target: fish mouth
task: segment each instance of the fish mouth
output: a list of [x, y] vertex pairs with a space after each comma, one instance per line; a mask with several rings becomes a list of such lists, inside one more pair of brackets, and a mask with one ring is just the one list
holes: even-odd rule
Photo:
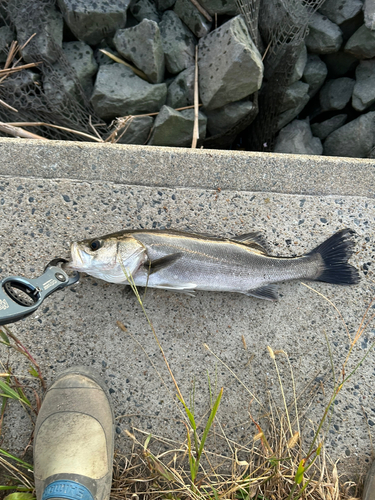
[[70, 261], [64, 266], [67, 268], [73, 270], [80, 271], [84, 271], [85, 267], [85, 263], [83, 257], [82, 252], [78, 247], [78, 246], [77, 242], [73, 242], [70, 247], [71, 257]]

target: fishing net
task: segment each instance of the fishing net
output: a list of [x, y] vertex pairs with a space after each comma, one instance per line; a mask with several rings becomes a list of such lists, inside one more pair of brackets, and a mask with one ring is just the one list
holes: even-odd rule
[[[51, 38], [49, 42], [58, 58], [52, 63], [48, 62], [38, 51], [38, 44], [32, 38], [28, 43], [28, 60], [39, 64], [36, 69], [22, 71], [0, 78], [0, 100], [18, 111], [12, 111], [7, 107], [0, 105], [0, 122], [31, 122], [46, 123], [85, 133], [94, 136], [93, 124], [98, 124], [101, 120], [97, 117], [78, 79], [75, 71], [65, 56], [63, 50]], [[41, 28], [40, 24], [44, 18], [44, 12], [55, 5], [55, 0], [34, 0], [31, 9], [29, 0], [0, 0], [0, 21], [14, 28], [17, 25], [29, 28], [30, 36]], [[80, 136], [70, 131], [44, 126], [27, 127], [27, 130], [50, 139], [61, 140], [90, 140], [86, 137]], [[63, 84], [63, 79], [72, 81], [73, 92], [68, 92]], [[102, 133], [105, 128], [100, 126], [95, 129]], [[21, 45], [28, 40], [17, 40]]]
[[237, 0], [241, 12], [245, 18], [249, 31], [259, 48], [262, 42], [266, 50], [263, 54], [264, 72], [264, 79], [262, 88], [259, 94], [259, 112], [255, 119], [242, 135], [246, 149], [260, 151], [272, 151], [275, 137], [278, 131], [278, 119], [284, 97], [300, 53], [301, 46], [308, 32], [308, 23], [313, 13], [323, 4], [325, 0], [261, 0]]
[[[208, 148], [221, 148], [230, 147], [237, 135], [242, 133], [245, 149], [271, 151], [277, 131], [277, 123], [281, 105], [298, 57], [301, 45], [307, 33], [310, 16], [321, 6], [324, 0], [237, 0], [238, 7], [245, 19], [251, 36], [264, 58], [264, 81], [261, 91], [253, 95], [253, 107], [250, 113], [225, 133], [203, 140], [198, 144]], [[28, 47], [28, 61], [41, 62], [36, 69], [27, 70], [0, 78], [0, 100], [18, 111], [12, 111], [0, 104], [0, 122], [31, 122], [48, 123], [87, 134], [91, 136], [95, 135], [95, 130], [104, 138], [108, 132], [108, 127], [97, 117], [78, 79], [75, 71], [65, 56], [61, 48], [52, 40], [48, 40], [57, 56], [56, 62], [47, 62], [39, 52], [36, 39], [30, 39]], [[31, 9], [29, 0], [0, 0], [0, 25], [5, 24], [11, 27], [22, 26], [28, 35], [42, 30], [42, 24], [48, 10], [55, 8], [55, 0], [33, 0]], [[51, 139], [74, 140], [90, 140], [67, 130], [37, 126], [26, 129]], [[74, 82], [74, 90], [68, 92], [63, 83], [62, 75], [68, 80]], [[26, 40], [21, 39], [17, 41], [22, 45]]]

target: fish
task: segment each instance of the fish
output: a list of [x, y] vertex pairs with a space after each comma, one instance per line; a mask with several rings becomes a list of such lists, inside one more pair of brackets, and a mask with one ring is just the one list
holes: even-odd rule
[[66, 267], [112, 283], [128, 285], [132, 282], [137, 286], [163, 289], [191, 293], [199, 290], [229, 292], [236, 292], [261, 299], [273, 301], [278, 300], [277, 283], [300, 279], [319, 281], [340, 285], [348, 285], [357, 284], [360, 279], [357, 269], [347, 262], [353, 253], [354, 242], [352, 238], [354, 231], [345, 228], [337, 232], [310, 252], [298, 257], [277, 257], [270, 255], [266, 242], [260, 232], [256, 231], [228, 238], [170, 230], [146, 230], [139, 229], [119, 231], [115, 233], [71, 243], [71, 258]]

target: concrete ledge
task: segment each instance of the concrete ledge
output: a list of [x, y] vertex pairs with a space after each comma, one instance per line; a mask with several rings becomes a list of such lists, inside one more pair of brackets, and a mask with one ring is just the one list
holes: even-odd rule
[[[228, 437], [239, 443], [251, 443], [257, 430], [247, 415], [252, 396], [205, 347], [205, 343], [225, 362], [260, 403], [251, 402], [253, 418], [260, 418], [267, 410], [269, 397], [283, 407], [277, 376], [266, 346], [287, 351], [294, 373], [300, 413], [306, 412], [316, 428], [332, 390], [331, 365], [324, 332], [328, 335], [337, 375], [348, 351], [348, 332], [353, 339], [364, 312], [375, 292], [374, 264], [375, 232], [375, 161], [335, 158], [215, 151], [0, 139], [0, 278], [17, 274], [34, 277], [42, 273], [45, 264], [55, 257], [68, 257], [69, 241], [128, 228], [172, 228], [226, 236], [244, 233], [256, 229], [262, 231], [275, 255], [291, 256], [306, 253], [342, 227], [354, 228], [357, 234], [357, 246], [351, 262], [359, 269], [362, 279], [358, 286], [342, 287], [320, 283], [309, 284], [334, 302], [344, 317], [344, 323], [326, 300], [298, 282], [280, 285], [280, 302], [271, 303], [236, 294], [200, 292], [194, 297], [158, 290], [147, 290], [145, 305], [182, 392], [188, 401], [194, 379], [197, 420], [205, 415], [209, 407], [208, 370], [214, 391], [223, 386], [224, 393], [218, 416]], [[115, 446], [125, 451], [133, 446], [123, 431], [134, 427], [181, 442], [186, 438], [180, 405], [174, 396], [175, 390], [148, 324], [134, 296], [123, 292], [123, 287], [84, 277], [78, 285], [50, 296], [37, 313], [10, 327], [36, 358], [48, 383], [65, 368], [77, 364], [90, 364], [100, 373], [110, 388], [116, 413], [119, 435]], [[371, 447], [362, 407], [366, 413], [371, 431], [375, 421], [374, 388], [375, 356], [372, 351], [353, 378], [337, 395], [326, 441], [327, 449], [333, 460], [340, 459], [339, 473], [361, 471], [371, 456]], [[21, 452], [29, 441], [32, 426], [19, 408], [10, 404], [5, 419], [3, 448]], [[347, 372], [361, 359], [375, 339], [375, 325], [370, 325], [354, 348]], [[29, 364], [10, 350], [9, 363], [18, 378], [29, 378]], [[288, 402], [294, 400], [289, 367], [280, 355], [280, 370]], [[219, 431], [214, 441], [220, 454], [231, 453]], [[119, 320], [128, 328], [125, 333], [117, 327]], [[317, 388], [312, 392], [306, 391], [306, 384], [310, 383]], [[303, 430], [308, 442], [309, 428]]]
[[61, 178], [91, 181], [102, 181], [109, 180], [116, 183], [149, 186], [216, 188], [233, 190], [264, 191], [294, 194], [319, 195], [375, 196], [375, 161], [361, 159], [232, 151], [204, 150], [142, 146], [131, 146], [59, 141], [37, 141], [21, 139], [0, 139], [0, 175], [27, 177], [39, 177], [53, 179]]

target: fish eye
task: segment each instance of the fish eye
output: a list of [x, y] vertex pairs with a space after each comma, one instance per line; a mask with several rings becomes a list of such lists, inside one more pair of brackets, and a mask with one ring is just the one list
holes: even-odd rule
[[90, 247], [92, 251], [96, 251], [97, 250], [102, 246], [100, 240], [94, 240], [90, 243]]

